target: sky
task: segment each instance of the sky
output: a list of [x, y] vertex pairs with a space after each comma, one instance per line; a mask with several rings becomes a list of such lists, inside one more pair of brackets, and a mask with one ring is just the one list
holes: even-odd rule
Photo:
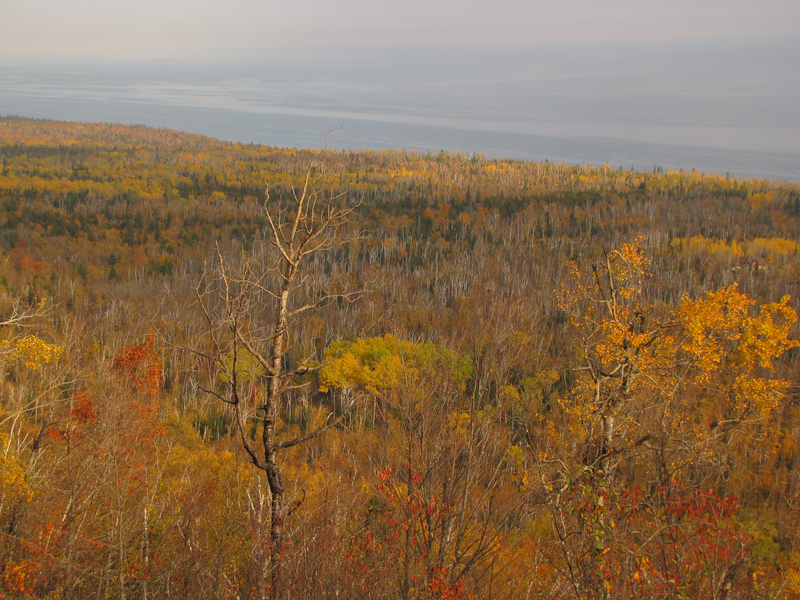
[[800, 35], [800, 1], [794, 0], [340, 0], [0, 0], [0, 60], [8, 62], [65, 59], [105, 60], [110, 59], [199, 58], [251, 56], [272, 50], [302, 47], [514, 43]]

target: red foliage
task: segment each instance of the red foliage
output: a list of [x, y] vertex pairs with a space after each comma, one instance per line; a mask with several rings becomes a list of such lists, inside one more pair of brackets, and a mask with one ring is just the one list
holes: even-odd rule
[[441, 569], [434, 569], [429, 584], [429, 590], [431, 597], [437, 600], [454, 600], [462, 598], [473, 598], [473, 593], [465, 593], [465, 585], [461, 582], [452, 583], [448, 582]]
[[433, 600], [453, 600], [473, 597], [454, 569], [444, 566], [438, 559], [436, 533], [453, 510], [453, 504], [442, 501], [437, 495], [428, 495], [417, 486], [422, 480], [422, 473], [411, 471], [408, 467], [405, 473], [393, 473], [391, 469], [379, 472], [378, 494], [375, 499], [375, 509], [368, 528], [352, 540], [352, 549], [345, 554], [351, 575], [360, 580], [363, 591], [375, 590], [376, 586], [394, 585], [396, 590], [402, 588], [406, 570], [415, 597]]
[[96, 413], [92, 402], [84, 391], [78, 391], [75, 395], [73, 405], [68, 423], [63, 427], [56, 427], [52, 426], [48, 428], [47, 435], [52, 439], [58, 441], [75, 441], [81, 438], [86, 429], [95, 425], [98, 417]]
[[150, 330], [146, 336], [145, 342], [140, 345], [132, 345], [125, 348], [118, 353], [114, 361], [114, 369], [127, 374], [134, 383], [141, 394], [146, 395], [155, 395], [160, 391], [163, 377], [163, 372], [161, 356], [161, 348], [157, 343], [155, 331]]
[[71, 413], [72, 419], [77, 423], [83, 425], [93, 425], [97, 419], [93, 404], [85, 392], [77, 392], [75, 396], [75, 403]]
[[[41, 527], [34, 538], [20, 541], [26, 557], [16, 562], [6, 563], [2, 575], [2, 582], [4, 590], [12, 597], [20, 597], [28, 598], [32, 597], [39, 583], [51, 570], [56, 559], [51, 551], [60, 544], [66, 530], [61, 526], [51, 524], [58, 519], [54, 515], [50, 515], [50, 520]], [[0, 591], [0, 598], [8, 597]]]
[[26, 248], [22, 239], [20, 239], [20, 246], [10, 250], [9, 255], [11, 262], [19, 272], [40, 273], [46, 271], [46, 264], [42, 261], [36, 261], [31, 256], [26, 253]]
[[[643, 580], [650, 580], [650, 590], [653, 583], [666, 594], [678, 593], [698, 597], [708, 594], [718, 594], [735, 586], [740, 579], [737, 572], [745, 559], [748, 536], [742, 532], [734, 517], [739, 507], [735, 496], [721, 497], [714, 491], [676, 489], [673, 493], [665, 494], [665, 511], [669, 525], [664, 535], [657, 537], [653, 559], [641, 564]], [[673, 556], [671, 561], [658, 560], [664, 556]]]
[[736, 520], [738, 505], [735, 496], [720, 497], [716, 492], [687, 488], [674, 481], [672, 486], [646, 494], [635, 485], [619, 491], [586, 486], [580, 491], [579, 503], [570, 511], [579, 518], [589, 547], [584, 553], [584, 565], [596, 578], [583, 586], [614, 594], [618, 597], [693, 598], [730, 596], [737, 597], [748, 585], [745, 563], [748, 539]]
[[20, 265], [21, 270], [28, 270], [38, 272], [42, 272], [45, 268], [45, 263], [42, 261], [34, 261], [30, 256], [26, 255], [21, 259]]

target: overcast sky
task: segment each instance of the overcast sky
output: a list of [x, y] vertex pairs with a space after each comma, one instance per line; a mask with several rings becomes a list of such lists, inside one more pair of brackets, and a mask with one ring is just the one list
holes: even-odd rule
[[315, 0], [0, 0], [0, 60], [79, 58], [85, 59], [227, 57], [244, 56], [275, 48], [376, 45], [488, 43], [800, 35], [800, 0]]

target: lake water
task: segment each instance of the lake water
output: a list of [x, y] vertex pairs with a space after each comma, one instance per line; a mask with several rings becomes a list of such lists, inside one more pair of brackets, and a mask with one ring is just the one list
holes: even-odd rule
[[321, 147], [324, 143], [323, 128], [341, 127], [332, 145], [337, 149], [396, 148], [425, 151], [454, 150], [485, 155], [642, 168], [661, 167], [800, 181], [800, 37], [766, 39], [566, 44], [480, 47], [406, 47], [291, 50], [240, 59], [189, 61], [0, 64], [0, 113], [69, 120], [139, 123], [200, 133], [223, 139], [288, 147]]

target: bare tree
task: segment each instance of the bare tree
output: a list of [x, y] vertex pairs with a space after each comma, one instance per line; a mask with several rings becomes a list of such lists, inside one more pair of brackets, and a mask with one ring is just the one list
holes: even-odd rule
[[[331, 411], [323, 424], [292, 439], [277, 441], [276, 430], [280, 408], [288, 402], [293, 391], [311, 384], [300, 379], [321, 366], [314, 361], [313, 351], [292, 363], [289, 353], [293, 343], [292, 333], [298, 322], [334, 300], [355, 301], [364, 291], [348, 291], [344, 282], [323, 282], [310, 271], [309, 258], [350, 242], [358, 235], [344, 231], [355, 207], [346, 205], [344, 192], [336, 193], [323, 189], [325, 151], [308, 168], [299, 185], [292, 188], [287, 202], [273, 201], [268, 188], [265, 209], [268, 228], [261, 243], [236, 259], [228, 259], [217, 247], [217, 261], [213, 268], [206, 268], [196, 287], [196, 298], [207, 324], [207, 347], [198, 351], [212, 375], [211, 382], [204, 390], [232, 408], [241, 443], [255, 466], [266, 474], [269, 496], [270, 558], [264, 561], [258, 577], [259, 595], [266, 597], [265, 580], [269, 577], [271, 599], [282, 597], [281, 571], [285, 520], [296, 507], [287, 504], [285, 484], [279, 457], [281, 451], [312, 439], [343, 420]], [[260, 438], [248, 431], [248, 427], [260, 428]]]

